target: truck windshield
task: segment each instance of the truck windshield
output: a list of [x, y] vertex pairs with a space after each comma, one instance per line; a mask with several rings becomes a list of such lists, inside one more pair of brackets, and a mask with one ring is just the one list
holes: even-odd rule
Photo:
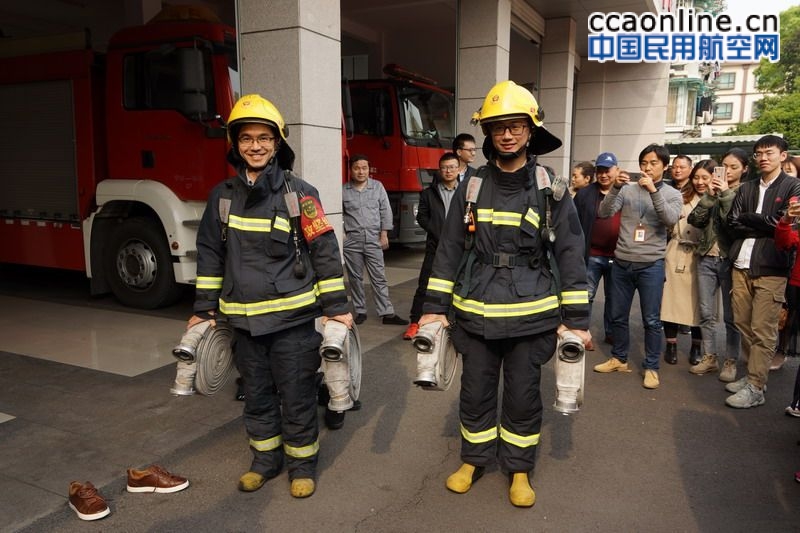
[[401, 125], [403, 134], [410, 145], [433, 147], [450, 147], [454, 134], [454, 98], [450, 95], [415, 86], [400, 87], [399, 94]]

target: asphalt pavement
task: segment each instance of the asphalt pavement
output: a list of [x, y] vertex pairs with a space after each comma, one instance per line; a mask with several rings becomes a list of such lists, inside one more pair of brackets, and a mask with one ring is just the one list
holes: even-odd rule
[[[688, 372], [689, 336], [679, 336], [679, 364], [661, 366], [661, 386], [656, 390], [644, 390], [640, 373], [602, 375], [591, 372], [591, 366], [608, 358], [610, 347], [602, 343], [600, 314], [592, 320], [597, 350], [588, 353], [585, 402], [579, 414], [565, 416], [552, 410], [555, 393], [552, 361], [543, 369], [544, 423], [533, 484], [538, 499], [532, 509], [517, 509], [507, 501], [508, 479], [493, 468], [464, 495], [447, 492], [444, 479], [459, 466], [458, 383], [443, 393], [414, 388], [415, 355], [400, 326], [383, 326], [373, 313], [359, 329], [365, 347], [360, 411], [348, 413], [342, 430], [321, 430], [317, 493], [305, 500], [291, 498], [285, 472], [252, 494], [237, 491], [237, 479], [249, 466], [250, 454], [232, 381], [215, 396], [174, 397], [167, 392], [175, 374], [171, 364], [130, 378], [5, 351], [0, 352], [0, 411], [16, 417], [0, 424], [0, 531], [51, 532], [235, 532], [244, 531], [323, 532], [566, 531], [726, 532], [737, 531], [800, 532], [800, 486], [792, 476], [800, 467], [800, 419], [784, 416], [799, 362], [794, 358], [770, 376], [766, 405], [746, 411], [725, 407], [726, 393], [715, 375], [695, 376]], [[155, 463], [190, 479], [189, 489], [173, 494], [134, 494], [125, 492], [125, 469]], [[414, 291], [422, 252], [405, 249], [386, 253], [393, 282], [390, 293], [399, 315], [407, 314]], [[106, 301], [84, 301], [84, 285], [49, 287], [44, 293], [6, 277], [0, 284], [0, 295], [64, 302], [79, 308], [114, 306]], [[92, 481], [108, 501], [112, 514], [96, 522], [80, 521], [67, 506], [67, 488], [71, 480]], [[633, 307], [631, 367], [638, 368], [642, 358], [642, 325]], [[153, 315], [173, 320], [186, 315], [188, 300]]]

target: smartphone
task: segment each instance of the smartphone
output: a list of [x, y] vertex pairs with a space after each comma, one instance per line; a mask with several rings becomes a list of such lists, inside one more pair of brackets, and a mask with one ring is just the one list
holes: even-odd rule
[[726, 180], [725, 173], [725, 167], [719, 166], [715, 167], [714, 168], [714, 172], [713, 177], [722, 180]]

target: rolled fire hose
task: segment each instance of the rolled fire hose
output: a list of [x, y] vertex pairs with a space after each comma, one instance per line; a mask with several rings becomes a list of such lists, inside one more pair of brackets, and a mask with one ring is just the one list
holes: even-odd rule
[[[194, 389], [201, 394], [209, 396], [214, 394], [225, 385], [233, 369], [233, 359], [231, 346], [232, 330], [227, 322], [217, 319], [215, 327], [209, 327], [211, 321], [205, 321], [195, 325], [186, 332], [172, 353], [180, 360], [175, 386], [172, 390], [174, 394], [191, 394], [187, 389], [187, 380], [188, 374], [194, 366]], [[182, 371], [185, 375], [181, 381]]]
[[[323, 356], [321, 366], [324, 376], [324, 380], [329, 392], [330, 399], [328, 403], [328, 408], [333, 411], [345, 411], [351, 408], [360, 395], [362, 370], [362, 360], [360, 340], [356, 324], [349, 329], [342, 324], [341, 328], [337, 326], [338, 322], [329, 320], [324, 327], [318, 327], [323, 332], [323, 341], [320, 348], [320, 352]], [[328, 338], [328, 334], [336, 335], [336, 339]], [[340, 333], [345, 333], [343, 339]]]
[[457, 360], [457, 353], [450, 339], [448, 331], [443, 327], [441, 322], [436, 321], [421, 326], [413, 339], [412, 343], [417, 351], [417, 375], [413, 383], [425, 390], [447, 391], [451, 385], [456, 372]]

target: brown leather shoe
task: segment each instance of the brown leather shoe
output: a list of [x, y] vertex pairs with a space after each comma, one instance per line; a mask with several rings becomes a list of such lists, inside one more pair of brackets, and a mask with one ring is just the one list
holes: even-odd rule
[[171, 493], [181, 491], [189, 486], [189, 481], [185, 478], [174, 475], [158, 465], [152, 465], [142, 470], [128, 469], [127, 488], [127, 492], [144, 492]]
[[69, 487], [69, 505], [76, 513], [80, 519], [89, 521], [100, 519], [111, 513], [105, 501], [91, 482], [81, 483], [77, 481], [72, 481]]

